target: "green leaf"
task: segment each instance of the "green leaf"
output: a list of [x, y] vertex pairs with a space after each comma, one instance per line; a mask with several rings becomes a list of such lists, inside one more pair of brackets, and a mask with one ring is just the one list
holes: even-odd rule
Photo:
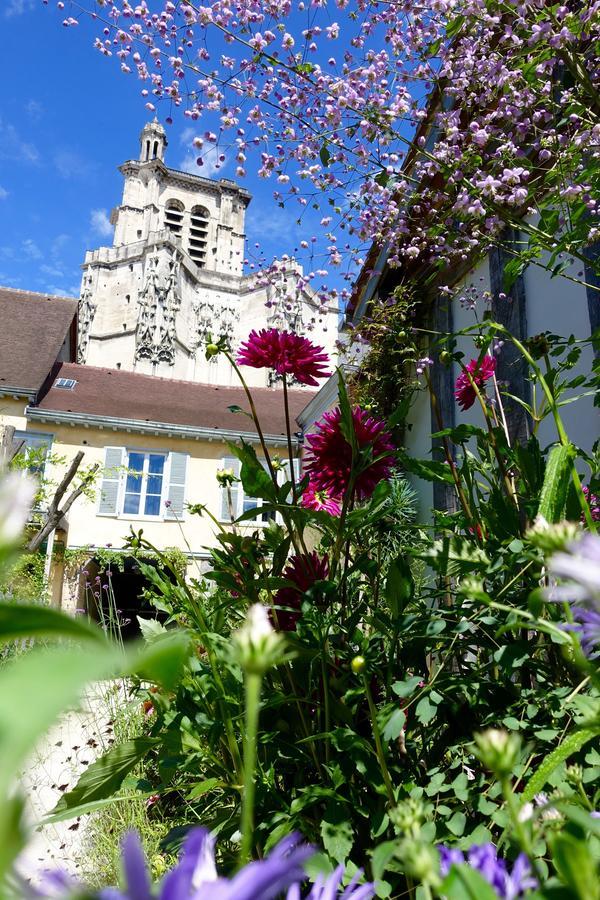
[[552, 448], [547, 461], [538, 510], [538, 515], [543, 517], [548, 523], [557, 523], [563, 519], [570, 481], [571, 465], [574, 452], [572, 445], [565, 446], [557, 445]]
[[205, 780], [194, 786], [187, 796], [185, 800], [193, 800], [219, 787], [226, 787], [227, 785], [220, 779], [214, 777]]
[[378, 881], [386, 870], [388, 864], [394, 857], [398, 848], [398, 840], [390, 840], [380, 844], [372, 851], [372, 864], [373, 878]]
[[0, 602], [0, 642], [10, 641], [24, 637], [65, 637], [77, 640], [94, 641], [106, 644], [106, 639], [101, 629], [72, 616], [68, 616], [54, 608], [37, 605], [23, 605], [12, 603]]
[[532, 801], [536, 794], [541, 792], [549, 777], [559, 765], [572, 755], [581, 749], [584, 744], [596, 737], [600, 732], [599, 728], [584, 728], [569, 735], [562, 744], [549, 754], [528, 781], [521, 796], [522, 802]]
[[414, 676], [402, 682], [395, 682], [392, 686], [392, 690], [398, 697], [403, 698], [412, 695], [423, 680], [421, 676]]
[[600, 896], [600, 882], [597, 874], [595, 861], [586, 842], [578, 839], [573, 835], [564, 832], [555, 836], [551, 843], [553, 861], [562, 881], [574, 891], [574, 896], [582, 900], [598, 900]]
[[429, 723], [437, 714], [437, 707], [431, 703], [429, 697], [424, 696], [417, 705], [415, 711], [416, 716], [421, 723], [425, 725]]
[[428, 481], [435, 482], [441, 481], [442, 482], [454, 484], [454, 480], [449, 466], [445, 462], [425, 460], [418, 460], [402, 454], [402, 464], [406, 470]]
[[353, 460], [355, 460], [358, 453], [358, 445], [355, 431], [351, 405], [348, 396], [342, 370], [338, 368], [337, 372], [338, 380], [338, 396], [340, 409], [341, 413], [340, 428], [344, 437], [352, 449]]
[[352, 826], [346, 815], [345, 808], [339, 803], [329, 803], [326, 809], [321, 822], [321, 834], [323, 845], [328, 854], [338, 863], [342, 863], [346, 861], [352, 848], [354, 837]]
[[120, 788], [125, 777], [146, 755], [150, 749], [160, 743], [158, 738], [140, 737], [115, 745], [105, 754], [90, 765], [82, 774], [74, 788], [62, 796], [46, 820], [46, 824], [54, 821], [54, 815], [69, 812], [72, 818], [83, 813], [81, 807], [97, 801], [106, 799]]
[[383, 730], [382, 735], [384, 739], [389, 742], [398, 738], [404, 727], [406, 720], [406, 716], [403, 710], [399, 709], [395, 709], [389, 718]]
[[389, 567], [385, 589], [385, 597], [389, 605], [390, 611], [393, 617], [397, 617], [401, 615], [407, 603], [413, 599], [415, 588], [414, 581], [410, 567], [404, 556], [400, 556], [393, 560]]
[[319, 154], [321, 162], [324, 167], [328, 167], [331, 157], [327, 144], [327, 142], [324, 142], [320, 150]]
[[176, 685], [185, 664], [189, 657], [191, 645], [190, 637], [185, 631], [167, 631], [164, 636], [155, 638], [145, 649], [133, 656], [126, 670], [126, 674], [136, 674], [148, 681], [159, 683], [169, 690]]
[[487, 881], [476, 871], [465, 864], [453, 865], [448, 875], [443, 882], [440, 888], [440, 893], [448, 900], [497, 900], [497, 895]]
[[446, 826], [455, 836], [460, 837], [464, 832], [467, 820], [464, 813], [457, 811], [452, 816], [446, 823]]
[[12, 784], [15, 776], [39, 739], [64, 709], [75, 706], [88, 682], [102, 679], [115, 671], [122, 661], [121, 652], [108, 645], [96, 647], [93, 653], [77, 648], [34, 649], [4, 666], [0, 673], [0, 802]]
[[228, 442], [229, 449], [237, 456], [241, 463], [240, 479], [246, 494], [250, 497], [276, 501], [276, 489], [270, 475], [259, 460], [253, 446], [242, 439], [240, 446]]

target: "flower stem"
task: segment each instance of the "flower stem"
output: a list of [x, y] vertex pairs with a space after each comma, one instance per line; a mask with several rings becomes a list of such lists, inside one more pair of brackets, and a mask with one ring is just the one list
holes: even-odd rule
[[257, 740], [261, 686], [262, 678], [260, 674], [248, 672], [245, 678], [245, 731], [243, 757], [243, 789], [241, 819], [241, 840], [239, 861], [240, 867], [246, 864], [251, 858], [254, 836], [254, 813], [257, 749]]
[[290, 468], [290, 478], [292, 486], [292, 502], [296, 503], [296, 485], [294, 467], [294, 461], [292, 445], [290, 419], [287, 380], [285, 372], [283, 375], [283, 385], [284, 405], [286, 425], [286, 430]]
[[376, 752], [389, 801], [391, 805], [395, 805], [396, 801], [389, 771], [385, 760], [379, 727], [377, 721], [377, 713], [368, 681], [366, 673], [363, 672], [363, 683], [368, 703], [372, 727], [376, 748]]

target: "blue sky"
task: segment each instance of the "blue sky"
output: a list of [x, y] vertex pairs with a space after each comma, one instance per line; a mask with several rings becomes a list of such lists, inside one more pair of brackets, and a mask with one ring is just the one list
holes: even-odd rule
[[[36, 291], [72, 295], [79, 294], [80, 268], [86, 249], [113, 243], [107, 217], [121, 199], [122, 179], [116, 167], [127, 159], [137, 157], [139, 132], [150, 116], [140, 95], [141, 84], [135, 76], [123, 76], [114, 59], [106, 59], [91, 47], [96, 31], [83, 17], [78, 28], [63, 28], [53, 0], [45, 7], [41, 0], [0, 0], [0, 29], [3, 51], [0, 57], [0, 77], [3, 88], [0, 97], [0, 284]], [[251, 253], [257, 240], [268, 257], [286, 252], [293, 254], [302, 238], [311, 237], [296, 224], [297, 207], [280, 209], [271, 197], [274, 185], [251, 175], [257, 160], [249, 158], [248, 177], [241, 182], [254, 194], [247, 218], [247, 231]], [[190, 142], [194, 134], [179, 110], [169, 131], [168, 165], [210, 175], [210, 167], [194, 168]], [[235, 162], [229, 159], [216, 176], [235, 178]], [[315, 259], [313, 269], [323, 264]]]

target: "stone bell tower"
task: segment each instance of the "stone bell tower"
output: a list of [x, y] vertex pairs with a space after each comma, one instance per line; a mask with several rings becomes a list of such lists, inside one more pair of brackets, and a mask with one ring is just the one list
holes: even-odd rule
[[[122, 201], [110, 214], [114, 230], [113, 245], [86, 252], [79, 310], [79, 362], [101, 367], [118, 368], [177, 379], [227, 385], [236, 382], [230, 364], [222, 358], [206, 361], [204, 350], [208, 338], [225, 338], [234, 349], [252, 328], [270, 327], [276, 299], [257, 277], [244, 275], [245, 214], [252, 195], [230, 179], [213, 180], [167, 167], [165, 155], [168, 142], [164, 127], [156, 120], [142, 128], [139, 158], [125, 162], [120, 168], [124, 181]], [[300, 332], [316, 323], [322, 334], [314, 337], [332, 345], [337, 334], [337, 309], [330, 309], [324, 318], [309, 287], [292, 296], [285, 290], [285, 311], [294, 310], [294, 324], [286, 324]], [[267, 384], [265, 371], [254, 370], [248, 375], [251, 383]]]

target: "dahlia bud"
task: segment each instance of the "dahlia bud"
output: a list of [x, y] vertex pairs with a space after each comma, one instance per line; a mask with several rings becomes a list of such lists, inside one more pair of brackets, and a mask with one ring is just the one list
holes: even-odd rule
[[220, 349], [217, 345], [213, 343], [209, 343], [206, 348], [205, 354], [207, 361], [220, 353]]
[[445, 350], [440, 353], [439, 358], [441, 363], [445, 366], [449, 366], [452, 361], [452, 354], [448, 351]]
[[249, 608], [244, 624], [233, 636], [238, 658], [241, 665], [248, 674], [255, 674], [262, 675], [269, 669], [279, 664], [283, 659], [285, 641], [281, 634], [275, 632], [270, 622], [267, 608], [260, 604], [254, 604]]
[[216, 475], [217, 479], [219, 485], [223, 487], [229, 485], [231, 485], [238, 480], [232, 468], [227, 468], [218, 470]]
[[489, 729], [485, 731], [474, 735], [477, 754], [483, 765], [499, 778], [510, 775], [518, 759], [520, 747], [520, 741], [519, 736], [500, 729]]
[[366, 661], [364, 657], [359, 654], [352, 659], [351, 664], [351, 669], [354, 674], [361, 674], [365, 670], [366, 666]]

